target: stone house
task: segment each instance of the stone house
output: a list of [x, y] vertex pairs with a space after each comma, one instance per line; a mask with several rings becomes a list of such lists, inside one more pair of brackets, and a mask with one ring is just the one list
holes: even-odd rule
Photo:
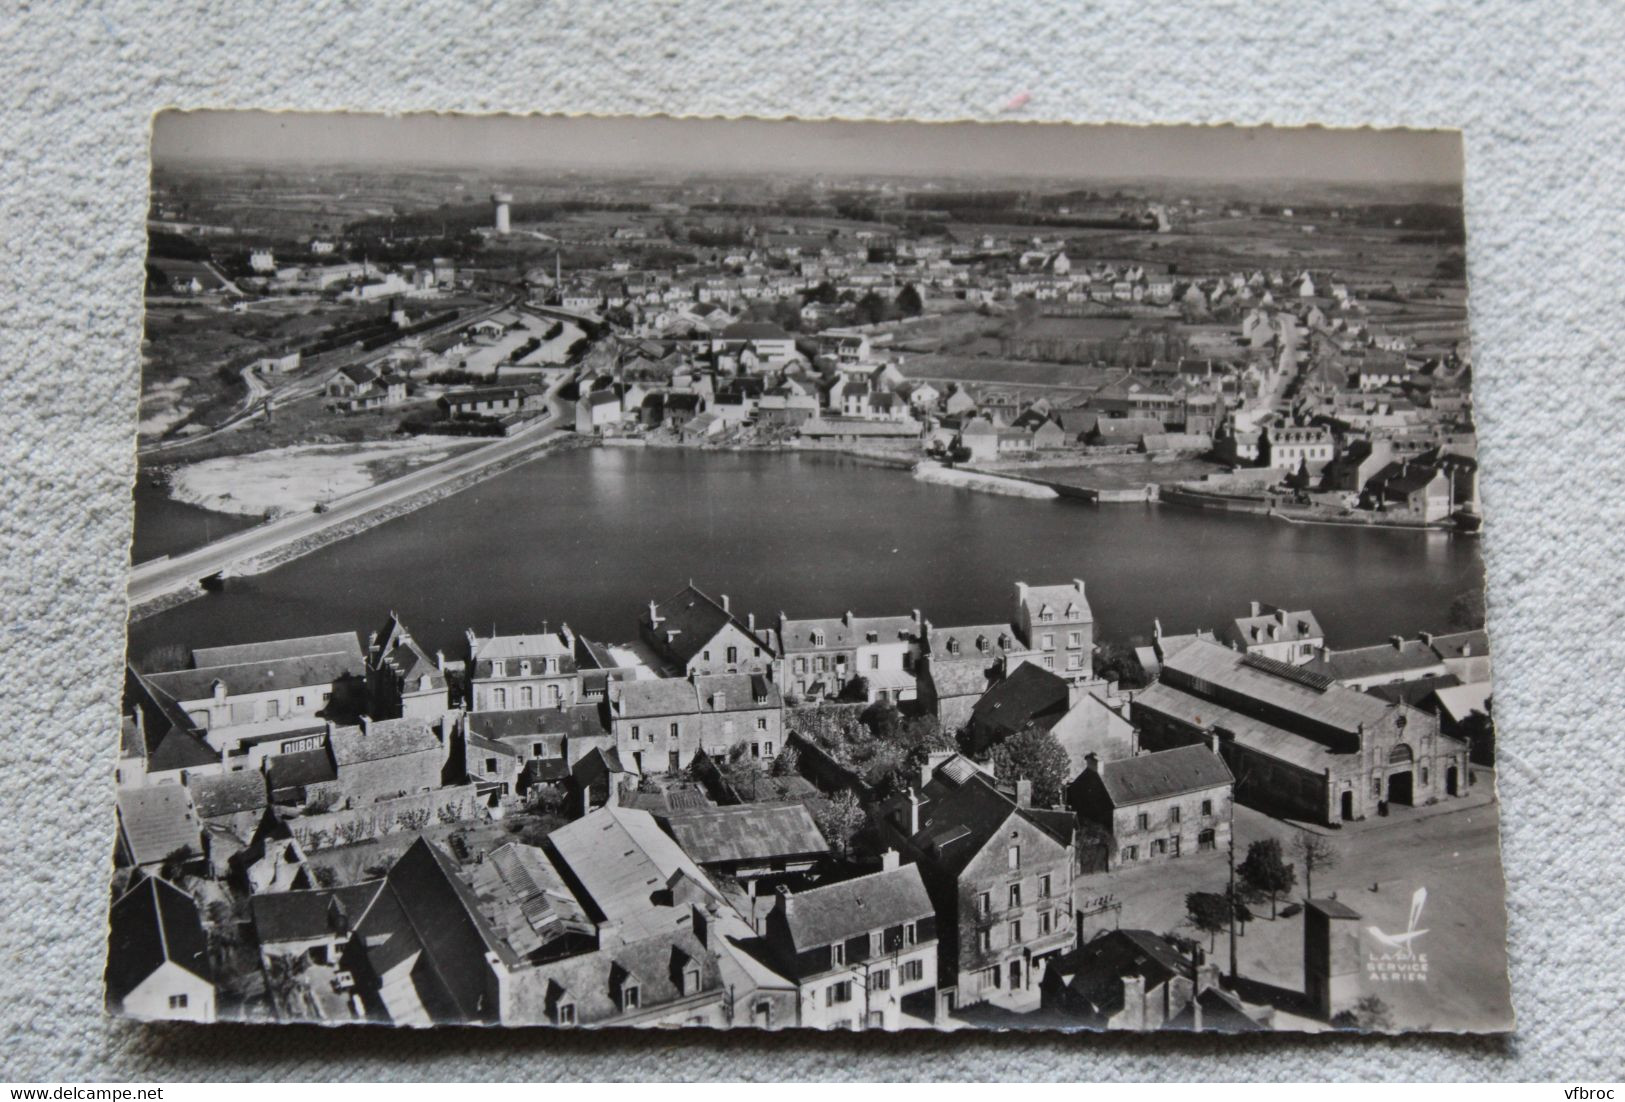
[[930, 1020], [936, 1013], [937, 938], [935, 908], [917, 865], [900, 866], [896, 851], [889, 851], [879, 872], [795, 893], [781, 890], [778, 906], [768, 915], [765, 939], [781, 963], [781, 972], [796, 983], [799, 1026], [826, 1029], [898, 1029], [906, 1012]]
[[396, 796], [426, 792], [441, 786], [446, 750], [428, 723], [418, 717], [374, 721], [363, 716], [358, 727], [336, 727], [329, 733], [329, 747], [340, 791], [357, 806]]
[[566, 624], [559, 631], [480, 638], [471, 630], [466, 633], [469, 651], [467, 666], [469, 704], [472, 711], [524, 710], [573, 704], [579, 699], [575, 637]]
[[1205, 746], [1192, 745], [1103, 763], [1090, 753], [1086, 767], [1067, 790], [1068, 803], [1082, 820], [1098, 825], [1111, 836], [1110, 865], [1115, 868], [1162, 861], [1230, 846], [1232, 776], [1222, 760]]
[[725, 594], [716, 602], [690, 583], [664, 602], [650, 601], [646, 615], [640, 617], [639, 629], [642, 640], [677, 674], [762, 673], [778, 678], [774, 666], [778, 648], [771, 631], [757, 628], [754, 613], [741, 620], [732, 614], [729, 598]]
[[712, 757], [725, 758], [736, 746], [747, 746], [753, 758], [770, 759], [783, 747], [783, 695], [768, 675], [740, 673], [612, 682], [608, 691], [608, 721], [619, 757], [639, 774], [676, 773], [686, 769], [700, 750]]
[[939, 1012], [990, 1000], [1014, 1009], [1034, 1007], [1038, 1000], [1038, 977], [1046, 958], [1065, 949], [1072, 941], [1072, 894], [1076, 821], [1072, 812], [1038, 810], [1022, 803], [1023, 784], [1014, 796], [1001, 790], [971, 762], [955, 756], [933, 769], [921, 787], [890, 803], [872, 821], [884, 844], [894, 845], [918, 864], [937, 914]]
[[804, 701], [838, 698], [860, 677], [867, 682], [866, 700], [888, 699], [899, 703], [917, 697], [916, 675], [923, 621], [917, 610], [909, 616], [855, 617], [850, 611], [837, 618], [790, 620], [781, 611], [778, 621], [778, 639], [782, 653], [781, 683], [785, 691]]
[[1033, 657], [1027, 659], [1072, 681], [1092, 680], [1093, 618], [1082, 580], [1075, 579], [1068, 585], [1030, 586], [1024, 582], [1017, 582], [1015, 628]]

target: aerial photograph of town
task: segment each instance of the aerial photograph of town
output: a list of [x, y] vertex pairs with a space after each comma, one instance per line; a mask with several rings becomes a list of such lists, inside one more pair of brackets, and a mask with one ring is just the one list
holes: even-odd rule
[[757, 1029], [1504, 1032], [1512, 1030], [1466, 280], [1461, 138], [1457, 132], [579, 117], [164, 112], [154, 119], [128, 626], [108, 896], [107, 1011], [139, 1020]]

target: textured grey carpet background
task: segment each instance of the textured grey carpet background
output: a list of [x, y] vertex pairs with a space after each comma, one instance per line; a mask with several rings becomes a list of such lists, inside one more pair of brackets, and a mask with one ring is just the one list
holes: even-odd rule
[[[349, 3], [187, 5], [154, 0], [94, 6], [21, 4], [0, 17], [0, 196], [0, 321], [3, 655], [0, 677], [0, 1076], [17, 1079], [739, 1077], [779, 1078], [1618, 1077], [1625, 1064], [1621, 767], [1625, 762], [1621, 701], [1622, 362], [1625, 31], [1617, 4], [1264, 3], [1076, 6], [1041, 0], [1016, 3], [664, 4], [654, 0], [557, 7], [435, 3], [385, 12]], [[135, 415], [149, 113], [163, 105], [982, 118], [1025, 90], [1027, 119], [1461, 126], [1467, 132], [1467, 199], [1492, 629], [1496, 651], [1514, 1000], [1522, 1026], [1517, 1038], [1221, 1042], [1056, 1037], [729, 1037], [355, 1030], [147, 1029], [103, 1020], [99, 1008], [105, 874], [112, 820], [109, 772], [123, 642], [123, 597]]]

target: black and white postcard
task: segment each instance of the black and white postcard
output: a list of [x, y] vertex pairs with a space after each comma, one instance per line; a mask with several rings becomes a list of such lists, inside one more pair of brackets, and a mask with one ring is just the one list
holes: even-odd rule
[[1469, 333], [1460, 134], [1449, 131], [296, 113], [165, 112], [154, 118], [128, 651], [118, 746], [106, 992], [109, 1012], [144, 1020], [844, 1030], [1506, 1031], [1512, 1029], [1481, 539]]

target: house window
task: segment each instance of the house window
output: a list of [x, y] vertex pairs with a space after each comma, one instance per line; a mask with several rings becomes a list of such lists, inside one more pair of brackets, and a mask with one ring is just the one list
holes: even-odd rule
[[904, 925], [903, 930], [903, 944], [907, 947], [913, 947], [917, 942], [917, 925], [913, 922], [909, 922]]
[[622, 1010], [638, 1009], [640, 1005], [640, 990], [637, 984], [625, 984], [622, 989]]
[[988, 928], [984, 928], [978, 931], [978, 950], [984, 953], [991, 951], [991, 930]]
[[560, 686], [556, 685], [548, 685], [548, 693], [550, 702], [556, 705], [561, 701], [562, 693]]
[[1082, 632], [1068, 632], [1068, 647], [1073, 648], [1077, 648], [1082, 646]]
[[669, 737], [672, 739], [678, 739], [680, 734], [679, 727], [679, 723], [675, 722], [669, 723]]
[[1148, 824], [1149, 818], [1148, 813], [1143, 812], [1136, 815], [1136, 827], [1140, 830], [1144, 830], [1148, 828]]
[[295, 703], [296, 707], [304, 707], [306, 704], [306, 698], [302, 695], [297, 695], [295, 698]]
[[1121, 859], [1124, 863], [1137, 861], [1138, 857], [1138, 848], [1135, 844], [1123, 848], [1121, 852]]
[[172, 1010], [187, 1008], [189, 996], [186, 993], [168, 996], [168, 1007]]
[[1181, 820], [1181, 809], [1177, 804], [1170, 809], [1169, 821], [1174, 824], [1178, 824]]
[[543, 756], [544, 748], [543, 743], [533, 743], [533, 757], [539, 758]]
[[576, 1025], [576, 1006], [572, 1003], [560, 1003], [556, 1010], [556, 1024], [563, 1025]]
[[494, 708], [504, 710], [507, 706], [507, 695], [505, 689], [498, 688], [493, 691]]
[[738, 662], [738, 650], [737, 646], [730, 646], [726, 648], [726, 660], [730, 665]]
[[770, 758], [774, 756], [774, 749], [773, 744], [770, 740], [762, 744], [764, 756]]
[[634, 723], [630, 728], [630, 737], [631, 741], [636, 742], [640, 740], [640, 726]]
[[871, 972], [868, 978], [868, 986], [870, 991], [882, 991], [889, 990], [891, 986], [891, 972], [889, 968], [877, 971]]
[[1067, 668], [1071, 670], [1076, 670], [1081, 668], [1082, 662], [1082, 656], [1077, 654], [1069, 654], [1067, 658]]
[[1205, 817], [1213, 815], [1212, 799], [1204, 799], [1201, 804], [1201, 814]]
[[849, 1003], [852, 997], [852, 984], [848, 979], [833, 984], [826, 989], [826, 1006], [834, 1006]]
[[1011, 945], [1019, 944], [1022, 940], [1022, 923], [1019, 920], [1009, 923], [1009, 941]]
[[1011, 845], [1008, 849], [1007, 860], [1009, 869], [1019, 869], [1021, 860], [1021, 853], [1019, 845]]
[[1052, 933], [1053, 923], [1051, 911], [1041, 911], [1038, 917], [1038, 931], [1040, 936], [1044, 936]]
[[872, 670], [878, 670], [880, 667], [880, 656], [875, 653], [869, 654], [869, 668]]
[[498, 772], [497, 765], [497, 758], [488, 756], [485, 760], [485, 771], [487, 775], [494, 775]]
[[1008, 907], [1015, 908], [1021, 906], [1021, 885], [1019, 883], [1009, 885], [1008, 894]]
[[1382, 794], [1381, 777], [1374, 777], [1372, 784], [1372, 794], [1374, 798], [1380, 798]]
[[1052, 893], [1051, 877], [1048, 873], [1039, 878], [1038, 887], [1038, 896], [1041, 900], [1050, 898]]
[[1160, 839], [1156, 839], [1152, 844], [1151, 852], [1153, 856], [1165, 855], [1167, 851], [1167, 847], [1166, 840]]
[[1046, 655], [1043, 659], [1043, 667], [1048, 670], [1054, 670], [1054, 656]]
[[709, 662], [711, 658], [710, 651], [707, 649], [702, 652], [702, 658], [704, 662]]
[[977, 914], [983, 917], [987, 916], [991, 910], [991, 896], [989, 892], [981, 892], [978, 898]]
[[280, 712], [280, 703], [277, 699], [272, 699], [267, 702], [267, 714], [268, 718], [275, 718], [279, 716]]
[[321, 698], [324, 704], [329, 703], [331, 696], [331, 691], [325, 691], [321, 694]]
[[817, 673], [823, 673], [827, 671], [827, 659], [823, 656], [818, 656], [815, 660], [815, 668]]
[[1042, 637], [1042, 649], [1047, 650], [1055, 650], [1054, 636], [1052, 633], [1045, 633]]
[[529, 709], [534, 707], [534, 687], [526, 685], [521, 690], [521, 697], [522, 707]]
[[802, 675], [806, 672], [807, 666], [806, 659], [802, 657], [797, 657], [794, 661], [793, 665], [794, 673], [798, 675]]
[[768, 726], [767, 718], [764, 716], [759, 716], [756, 720], [756, 729], [759, 731], [763, 731], [767, 730]]
[[915, 983], [921, 981], [924, 976], [923, 962], [919, 960], [912, 960], [901, 963], [900, 971], [900, 984]]

